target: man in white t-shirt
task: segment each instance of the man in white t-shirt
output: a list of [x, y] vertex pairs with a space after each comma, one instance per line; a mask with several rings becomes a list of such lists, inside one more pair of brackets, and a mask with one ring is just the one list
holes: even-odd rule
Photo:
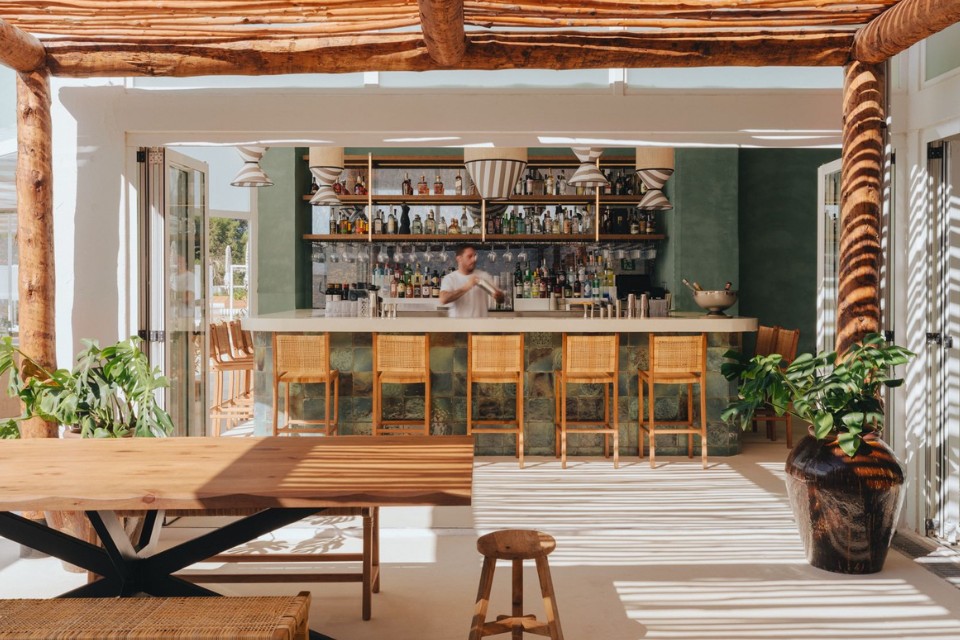
[[464, 244], [457, 247], [456, 258], [458, 269], [444, 276], [442, 280], [439, 300], [441, 304], [449, 305], [449, 317], [465, 318], [488, 317], [488, 305], [487, 294], [482, 288], [477, 286], [481, 279], [494, 290], [493, 298], [498, 302], [504, 301], [504, 293], [493, 285], [490, 275], [476, 268], [477, 256], [476, 250], [472, 246]]

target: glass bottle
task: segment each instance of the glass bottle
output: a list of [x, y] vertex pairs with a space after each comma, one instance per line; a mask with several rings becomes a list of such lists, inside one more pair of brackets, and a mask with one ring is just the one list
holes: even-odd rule
[[363, 186], [361, 178], [358, 174], [355, 179], [355, 182], [353, 190], [354, 195], [363, 195]]
[[470, 228], [468, 225], [468, 220], [466, 211], [466, 207], [464, 206], [460, 217], [459, 226], [459, 233], [468, 233]]
[[339, 233], [339, 225], [337, 217], [335, 213], [331, 210], [329, 217], [329, 232], [332, 236]]
[[319, 186], [316, 180], [316, 176], [312, 176], [310, 191], [311, 196], [312, 195], [314, 194], [319, 190]]
[[422, 175], [420, 180], [417, 185], [417, 195], [429, 195], [430, 191], [429, 186], [425, 179], [425, 175]]
[[448, 233], [453, 235], [460, 234], [461, 232], [458, 222], [457, 218], [454, 214], [451, 219], [448, 229]]
[[392, 210], [388, 218], [386, 228], [386, 234], [396, 234], [398, 230], [397, 223], [397, 219], [395, 214], [395, 210]]
[[567, 188], [567, 183], [564, 170], [561, 169], [560, 175], [556, 183], [556, 188], [555, 195], [565, 195]]
[[427, 217], [424, 223], [424, 233], [432, 235], [437, 233], [436, 227], [436, 223], [434, 211], [431, 208], [428, 212]]
[[384, 234], [383, 213], [382, 209], [377, 209], [374, 217], [373, 224], [373, 234]]
[[553, 231], [553, 220], [549, 210], [545, 210], [543, 218], [542, 229], [544, 234], [551, 234]]
[[455, 178], [455, 195], [459, 196], [463, 194], [463, 184], [462, 179], [459, 170]]
[[334, 193], [338, 195], [343, 195], [344, 193], [343, 186], [339, 180], [336, 180], [332, 186]]
[[553, 195], [555, 191], [555, 179], [553, 175], [552, 170], [550, 170], [545, 181], [545, 195]]
[[401, 195], [413, 195], [413, 189], [412, 182], [409, 177], [409, 173], [406, 173], [403, 181], [401, 187]]
[[528, 174], [526, 180], [525, 195], [533, 195], [535, 178], [533, 169], [531, 169]]
[[423, 226], [421, 218], [419, 214], [415, 214], [411, 227], [411, 233], [415, 235], [421, 235], [423, 232]]
[[433, 190], [434, 195], [444, 195], [444, 185], [441, 180], [440, 175], [436, 175], [434, 186], [434, 192]]
[[437, 224], [437, 235], [445, 235], [447, 232], [447, 225], [445, 220], [442, 215], [441, 215]]
[[409, 215], [410, 207], [404, 203], [401, 207], [401, 214], [399, 222], [399, 234], [411, 234], [411, 223]]

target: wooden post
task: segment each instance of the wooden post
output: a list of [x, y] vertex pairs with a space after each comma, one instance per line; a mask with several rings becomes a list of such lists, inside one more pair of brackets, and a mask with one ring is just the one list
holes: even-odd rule
[[[44, 68], [36, 71], [17, 73], [17, 138], [18, 148], [16, 178], [18, 222], [19, 278], [19, 325], [20, 349], [45, 367], [53, 369], [56, 363], [55, 336], [55, 289], [52, 190], [52, 139], [51, 96], [48, 70]], [[21, 437], [57, 437], [57, 424], [32, 419], [21, 424]]]
[[880, 331], [879, 279], [881, 250], [880, 238], [881, 226], [882, 171], [884, 148], [884, 71], [881, 65], [853, 62], [844, 66], [840, 232], [836, 350], [841, 353], [868, 333]]

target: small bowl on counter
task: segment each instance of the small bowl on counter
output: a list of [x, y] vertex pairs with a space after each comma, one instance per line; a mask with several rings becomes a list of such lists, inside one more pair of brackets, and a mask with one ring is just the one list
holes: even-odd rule
[[708, 316], [723, 317], [729, 317], [723, 312], [737, 302], [737, 291], [733, 290], [702, 290], [691, 292], [697, 305], [706, 310]]

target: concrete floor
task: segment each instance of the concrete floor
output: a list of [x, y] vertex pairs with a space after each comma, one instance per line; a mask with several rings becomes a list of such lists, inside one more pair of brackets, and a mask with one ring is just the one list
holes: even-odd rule
[[[656, 471], [634, 458], [623, 459], [619, 471], [603, 459], [573, 459], [564, 472], [553, 458], [528, 458], [527, 469], [519, 470], [512, 459], [477, 458], [473, 507], [385, 508], [382, 519], [382, 592], [374, 596], [373, 621], [361, 622], [358, 584], [300, 584], [210, 585], [226, 595], [313, 592], [311, 626], [338, 640], [448, 640], [467, 637], [482, 559], [474, 546], [478, 535], [500, 528], [538, 528], [556, 537], [558, 545], [550, 560], [565, 636], [568, 640], [599, 639], [741, 640], [958, 639], [960, 635], [960, 598], [956, 587], [894, 549], [883, 572], [866, 576], [848, 576], [823, 572], [807, 565], [785, 496], [782, 465], [787, 452], [782, 436], [777, 444], [752, 434], [742, 456], [711, 459], [708, 471], [686, 458], [664, 458]], [[82, 583], [85, 576], [66, 572], [55, 559], [19, 559], [17, 546], [0, 539], [0, 597], [48, 597]], [[284, 529], [253, 544], [257, 552], [286, 551], [298, 545], [317, 545], [331, 539], [359, 549], [356, 524], [314, 518]], [[209, 519], [184, 517], [165, 529], [164, 540], [194, 536], [212, 524]], [[499, 567], [490, 612], [509, 613], [509, 567]], [[524, 574], [527, 610], [542, 617], [536, 574], [530, 566]], [[951, 554], [941, 554], [943, 562], [957, 562]], [[213, 568], [204, 563], [195, 572]]]

